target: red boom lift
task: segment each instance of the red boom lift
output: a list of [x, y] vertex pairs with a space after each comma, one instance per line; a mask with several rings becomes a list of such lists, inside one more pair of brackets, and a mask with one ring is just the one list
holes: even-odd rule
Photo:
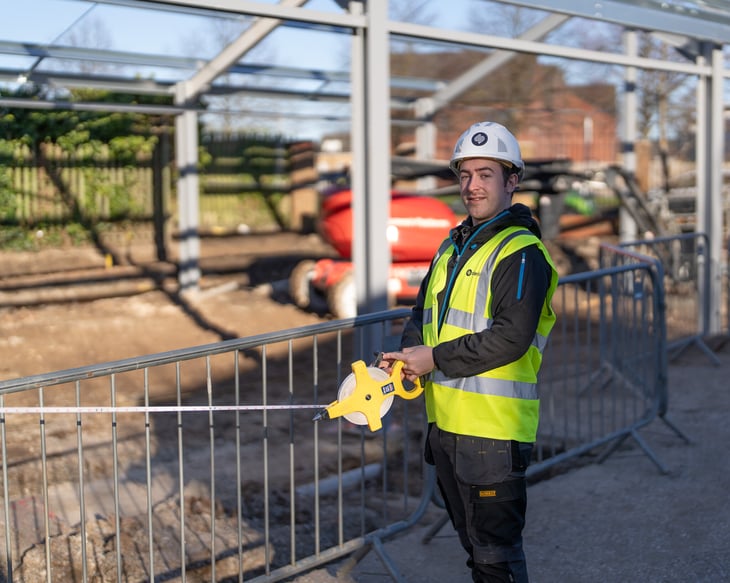
[[[357, 310], [357, 301], [352, 262], [352, 191], [346, 188], [331, 190], [324, 195], [319, 223], [319, 234], [333, 246], [339, 257], [302, 261], [293, 269], [289, 282], [290, 295], [298, 306], [305, 309], [320, 307], [325, 300], [328, 311], [337, 318], [355, 317]], [[455, 214], [447, 204], [436, 198], [392, 190], [387, 234], [392, 260], [388, 288], [390, 305], [415, 300], [421, 282], [439, 245], [457, 221]]]

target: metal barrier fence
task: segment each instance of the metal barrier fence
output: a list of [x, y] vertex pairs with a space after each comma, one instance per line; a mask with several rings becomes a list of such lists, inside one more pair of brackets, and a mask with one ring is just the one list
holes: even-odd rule
[[[0, 437], [2, 448], [2, 505], [0, 531], [0, 581], [230, 581], [277, 582], [336, 559], [375, 551], [393, 580], [401, 579], [380, 541], [415, 525], [436, 498], [433, 471], [421, 461], [425, 423], [422, 402], [396, 399], [381, 431], [374, 433], [341, 419], [312, 423], [314, 413], [332, 401], [353, 360], [365, 359], [363, 347], [396, 342], [408, 310], [393, 311], [33, 377], [0, 382]], [[612, 258], [610, 267], [562, 278], [553, 303], [559, 318], [546, 349], [540, 381], [541, 421], [531, 477], [602, 448], [601, 461], [631, 436], [663, 473], [667, 470], [638, 433], [658, 417], [686, 441], [686, 437], [668, 420], [662, 263], [625, 249], [606, 247]]]
[[662, 267], [660, 263], [648, 257], [609, 245], [602, 245], [605, 266], [599, 270], [570, 275], [561, 279], [553, 303], [558, 318], [545, 352], [539, 383], [541, 407], [537, 446], [538, 460], [528, 468], [528, 476], [540, 473], [567, 459], [573, 459], [604, 447], [597, 461], [603, 461], [629, 437], [633, 438], [663, 473], [668, 471], [640, 435], [639, 430], [659, 418], [684, 440], [689, 441], [666, 417], [668, 403], [665, 318]]
[[[431, 500], [432, 481], [422, 463], [423, 403], [396, 399], [387, 418], [388, 430], [375, 433], [341, 419], [313, 423], [314, 414], [337, 397], [337, 389], [370, 336], [382, 341], [397, 334], [408, 309], [389, 312], [198, 347], [0, 383], [2, 462], [2, 505], [0, 532], [0, 581], [215, 581], [220, 580], [277, 581], [366, 547], [380, 553], [380, 538], [394, 534], [418, 520]], [[392, 570], [387, 555], [381, 554], [385, 566]]]
[[[670, 360], [677, 359], [689, 346], [695, 346], [704, 352], [715, 366], [719, 365], [719, 360], [705, 341], [713, 328], [720, 329], [723, 318], [721, 312], [727, 308], [727, 276], [720, 267], [720, 258], [711, 257], [708, 236], [703, 233], [686, 233], [684, 234], [623, 243], [619, 246], [653, 257], [660, 261], [663, 267], [667, 317], [667, 335]], [[712, 294], [713, 284], [711, 280], [713, 272], [721, 279], [718, 286], [721, 296], [715, 303], [716, 308], [712, 314]], [[722, 295], [726, 296], [723, 302]]]

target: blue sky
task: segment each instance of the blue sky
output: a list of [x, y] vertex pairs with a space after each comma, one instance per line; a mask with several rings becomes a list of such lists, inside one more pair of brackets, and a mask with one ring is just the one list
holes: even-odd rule
[[[0, 22], [0, 40], [51, 43], [79, 18], [84, 17], [72, 27], [76, 34], [91, 34], [100, 30], [109, 49], [144, 53], [207, 57], [215, 54], [215, 41], [211, 38], [213, 29], [209, 19], [193, 15], [179, 14], [170, 11], [140, 10], [128, 7], [67, 0], [26, 0], [12, 3], [12, 8], [6, 10]], [[287, 51], [279, 58], [290, 62], [294, 58], [302, 55], [304, 46], [307, 61], [333, 65], [336, 54], [332, 47], [337, 35], [318, 34], [316, 42], [312, 42], [310, 32], [288, 29], [287, 34], [292, 40], [285, 44], [297, 50]], [[335, 10], [335, 4], [328, 0], [314, 0], [306, 6], [320, 10]], [[69, 36], [68, 32], [60, 39], [59, 44], [68, 44]], [[276, 49], [277, 53], [286, 47], [281, 43]]]
[[[51, 43], [72, 24], [76, 34], [91, 33], [101, 25], [105, 39], [110, 43], [109, 49], [158, 54], [171, 54], [191, 56], [194, 51], [204, 51], [203, 58], [216, 49], [210, 38], [212, 27], [208, 19], [194, 15], [178, 14], [171, 11], [141, 10], [127, 7], [72, 0], [24, 0], [12, 2], [12, 7], [5, 10], [0, 22], [0, 40]], [[287, 43], [276, 43], [276, 58], [289, 63], [304, 59], [320, 68], [324, 67], [341, 69], [343, 65], [338, 58], [338, 47], [347, 45], [347, 35], [317, 34], [315, 38], [311, 32], [288, 28]], [[439, 0], [432, 0], [429, 12], [439, 12], [439, 25], [458, 22], [470, 0], [451, 0], [447, 6]], [[311, 0], [304, 7], [322, 11], [341, 11], [332, 0]], [[69, 40], [68, 32], [60, 40], [61, 44]], [[265, 3], [276, 3], [274, 0]]]

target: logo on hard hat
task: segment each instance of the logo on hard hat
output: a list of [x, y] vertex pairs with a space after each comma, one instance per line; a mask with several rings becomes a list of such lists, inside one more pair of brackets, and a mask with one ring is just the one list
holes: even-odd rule
[[478, 146], [482, 146], [488, 141], [488, 137], [486, 133], [482, 132], [478, 132], [472, 136], [471, 141], [473, 145]]

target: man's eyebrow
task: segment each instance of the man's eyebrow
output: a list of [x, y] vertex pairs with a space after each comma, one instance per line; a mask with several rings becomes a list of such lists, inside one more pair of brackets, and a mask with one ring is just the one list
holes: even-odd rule
[[[495, 169], [490, 166], [487, 165], [479, 167], [473, 169], [471, 172], [477, 172], [489, 170], [490, 171], [496, 171]], [[471, 171], [468, 170], [462, 169], [461, 168], [460, 172], [466, 173]]]

